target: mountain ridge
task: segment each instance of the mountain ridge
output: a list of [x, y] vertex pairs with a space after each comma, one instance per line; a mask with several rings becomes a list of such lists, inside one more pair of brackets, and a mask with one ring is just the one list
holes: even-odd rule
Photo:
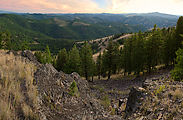
[[[116, 34], [136, 32], [141, 31], [145, 31], [153, 28], [154, 24], [161, 28], [166, 27], [171, 27], [175, 26], [178, 18], [178, 16], [163, 14], [159, 13], [139, 14], [110, 14], [106, 13], [98, 14], [80, 14], [82, 13], [74, 14], [42, 14], [38, 13], [34, 14], [24, 13], [2, 13], [0, 16], [0, 27], [2, 28], [0, 32], [7, 30], [11, 33], [13, 38], [21, 41], [25, 40], [29, 42], [32, 46], [31, 45], [32, 50], [43, 50], [47, 44], [50, 46], [51, 51], [56, 52], [60, 49], [65, 48], [70, 49], [76, 41], [83, 41], [101, 38], [112, 35]], [[40, 44], [32, 44], [36, 42]]]

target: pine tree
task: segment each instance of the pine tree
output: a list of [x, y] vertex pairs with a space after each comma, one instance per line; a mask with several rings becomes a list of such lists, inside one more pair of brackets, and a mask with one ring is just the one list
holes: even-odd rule
[[96, 65], [98, 78], [99, 80], [102, 74], [102, 57], [101, 52], [97, 58]]
[[61, 50], [60, 50], [58, 54], [57, 60], [56, 61], [57, 65], [55, 66], [57, 66], [57, 70], [60, 71], [67, 72], [68, 71], [67, 66], [68, 68], [67, 64], [68, 66], [68, 55], [66, 49], [65, 48]]
[[51, 53], [49, 49], [49, 46], [47, 44], [45, 51], [45, 62], [47, 63], [51, 63], [52, 61]]
[[158, 26], [154, 25], [154, 29], [153, 29], [151, 34], [149, 34], [149, 36], [147, 38], [145, 48], [146, 46], [146, 63], [148, 70], [149, 74], [151, 72], [151, 68], [152, 69], [158, 64], [160, 55], [160, 45], [161, 39], [160, 30], [156, 28]]
[[145, 55], [144, 42], [143, 37], [141, 31], [137, 34], [139, 35], [134, 35], [133, 44], [132, 59], [132, 65], [133, 65], [132, 69], [133, 69], [135, 73], [139, 74], [140, 72], [144, 70]]
[[107, 50], [104, 57], [105, 61], [104, 59], [104, 66], [105, 66], [108, 73], [108, 79], [110, 79], [111, 75], [111, 74], [116, 73], [117, 70], [119, 65], [119, 52], [120, 54], [119, 49], [119, 44], [115, 43], [114, 42], [110, 40], [107, 47]]
[[107, 68], [106, 64], [107, 66], [107, 54], [106, 50], [103, 51], [102, 60], [102, 69], [101, 74], [102, 72], [102, 77], [106, 77]]
[[29, 50], [30, 48], [30, 47], [27, 41], [23, 41], [21, 44], [21, 46], [20, 46], [22, 51], [25, 50]]
[[175, 35], [177, 43], [176, 45], [177, 51], [179, 47], [180, 48], [182, 46], [181, 43], [183, 41], [183, 37], [182, 39], [181, 34], [183, 34], [183, 16], [181, 16], [178, 20], [177, 22]]
[[38, 51], [39, 52], [35, 52], [35, 55], [38, 61], [43, 64], [50, 63], [52, 63], [52, 58], [51, 53], [49, 49], [48, 45], [47, 45], [44, 52]]
[[92, 76], [93, 68], [93, 59], [92, 54], [93, 56], [91, 46], [86, 42], [85, 41], [84, 45], [81, 50], [80, 57], [81, 55], [82, 74], [86, 79], [87, 80], [89, 80], [89, 77]]
[[125, 67], [124, 60], [124, 51], [123, 47], [121, 48], [120, 49], [119, 62], [119, 70], [124, 70], [124, 65]]
[[183, 80], [183, 49], [179, 49], [176, 53], [177, 57], [176, 60], [177, 64], [175, 66], [174, 70], [171, 71], [171, 76], [172, 76], [174, 80], [178, 80], [179, 81]]
[[12, 48], [11, 43], [11, 36], [10, 32], [7, 31], [5, 32], [0, 33], [0, 49], [3, 49], [1, 48], [6, 49], [7, 49], [11, 50], [11, 46]]
[[43, 64], [45, 64], [46, 63], [44, 55], [45, 54], [40, 51], [36, 52], [34, 53], [36, 54], [34, 54], [39, 62]]
[[175, 51], [176, 53], [176, 47], [175, 32], [175, 28], [168, 28], [167, 30], [163, 29], [165, 30], [162, 30], [163, 38], [162, 44], [162, 48], [161, 50], [163, 63], [167, 66], [168, 66], [168, 65], [173, 63], [176, 56]]
[[127, 72], [129, 75], [132, 71], [133, 70], [132, 66], [133, 68], [132, 63], [132, 58], [133, 44], [133, 38], [130, 38], [126, 40], [124, 44], [123, 53], [123, 57], [124, 61], [123, 59], [124, 65], [124, 74]]
[[69, 56], [69, 73], [76, 72], [80, 74], [81, 74], [81, 60], [80, 56], [79, 51], [76, 46], [75, 44], [72, 49], [71, 51], [70, 49]]

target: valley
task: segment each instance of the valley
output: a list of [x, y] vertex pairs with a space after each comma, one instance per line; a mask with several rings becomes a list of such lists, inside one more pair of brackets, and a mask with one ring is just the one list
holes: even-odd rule
[[182, 46], [183, 36], [183, 17], [155, 12], [151, 13], [108, 14], [110, 13], [90, 14], [60, 14], [18, 13], [4, 13], [0, 10], [0, 108], [0, 120], [97, 120], [179, 120], [183, 119], [183, 50]]
[[[47, 44], [53, 53], [58, 53], [59, 49], [65, 48], [67, 49], [71, 49], [74, 43], [80, 41], [84, 41], [91, 40], [104, 37], [122, 33], [127, 34], [132, 33], [140, 31], [138, 30], [145, 31], [153, 28], [153, 24], [157, 24], [160, 28], [167, 27], [175, 26], [178, 16], [159, 13], [135, 14], [29, 14], [24, 13], [20, 14], [16, 13], [11, 13], [7, 14], [2, 12], [0, 15], [0, 32], [9, 31], [13, 39], [13, 43], [19, 44], [24, 41], [29, 43], [31, 50], [43, 50]], [[13, 48], [13, 49], [17, 50], [21, 48], [17, 47]]]

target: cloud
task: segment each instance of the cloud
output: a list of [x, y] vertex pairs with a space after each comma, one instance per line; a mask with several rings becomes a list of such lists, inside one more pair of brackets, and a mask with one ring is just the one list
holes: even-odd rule
[[183, 9], [183, 0], [29, 0], [31, 1], [25, 0], [0, 0], [0, 9], [5, 10], [20, 12], [34, 12], [39, 13], [37, 12], [44, 13], [100, 13], [104, 12], [109, 13], [135, 13], [154, 12], [159, 12], [175, 14], [180, 14], [181, 16]]
[[181, 16], [183, 9], [183, 0], [109, 0], [107, 1], [112, 3], [110, 5], [106, 10], [105, 8], [105, 12], [116, 13], [141, 13], [154, 12], [158, 12], [174, 14], [180, 14]]
[[98, 5], [98, 4], [90, 0], [29, 0], [31, 1], [23, 0], [0, 0], [0, 9], [13, 10], [19, 12], [39, 12], [50, 13], [54, 12], [59, 13], [89, 13], [95, 11], [103, 12], [102, 11], [102, 10]]

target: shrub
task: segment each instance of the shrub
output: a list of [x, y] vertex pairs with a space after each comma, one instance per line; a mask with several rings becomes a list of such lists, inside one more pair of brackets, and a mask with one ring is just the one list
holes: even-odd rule
[[69, 90], [69, 94], [72, 96], [79, 96], [79, 93], [77, 85], [75, 81], [73, 81], [71, 85]]
[[171, 71], [171, 75], [173, 79], [177, 81], [181, 81], [183, 78], [183, 49], [179, 49], [176, 53], [177, 57], [176, 60], [177, 64], [176, 64], [174, 69]]
[[111, 106], [110, 100], [108, 95], [107, 95], [103, 96], [103, 98], [101, 99], [101, 103], [106, 109], [109, 108], [110, 104]]
[[154, 92], [156, 96], [160, 94], [165, 88], [165, 85], [163, 85], [159, 87], [160, 88], [154, 91]]
[[181, 81], [183, 78], [183, 68], [176, 67], [171, 71], [171, 75], [173, 79], [177, 81]]

